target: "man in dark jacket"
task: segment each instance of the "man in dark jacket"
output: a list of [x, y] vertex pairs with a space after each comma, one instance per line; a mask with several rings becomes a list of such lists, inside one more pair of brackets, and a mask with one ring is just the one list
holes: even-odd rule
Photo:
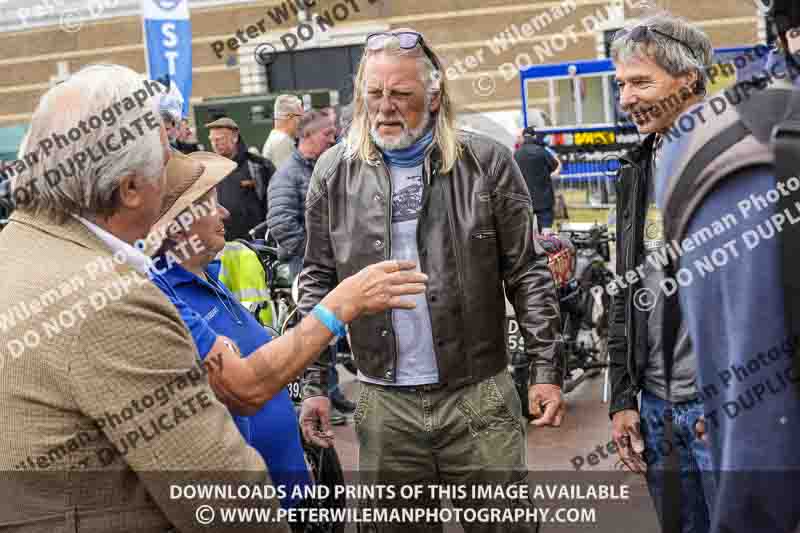
[[268, 228], [279, 244], [279, 259], [289, 262], [293, 278], [301, 271], [306, 239], [305, 230], [304, 203], [310, 180], [317, 158], [335, 143], [335, 127], [326, 116], [319, 112], [306, 113], [300, 121], [297, 133], [299, 142], [288, 160], [277, 170], [269, 185], [269, 193]]
[[523, 143], [513, 156], [524, 177], [533, 202], [533, 207], [537, 217], [539, 230], [552, 227], [553, 219], [553, 208], [555, 201], [551, 174], [555, 173], [561, 166], [559, 161], [548, 149], [542, 135], [536, 133], [535, 128], [529, 127], [524, 130]]
[[[360, 394], [353, 420], [359, 442], [359, 483], [381, 485], [502, 485], [507, 489], [528, 484], [527, 425], [522, 423], [522, 406], [507, 367], [504, 325], [507, 293], [523, 333], [531, 376], [527, 399], [536, 426], [561, 425], [565, 407], [561, 391], [564, 368], [562, 350], [555, 338], [561, 327], [553, 281], [544, 252], [534, 239], [534, 219], [530, 196], [510, 150], [490, 138], [456, 129], [453, 103], [439, 57], [411, 28], [369, 35], [358, 72], [353, 120], [346, 138], [321, 156], [313, 172], [306, 200], [307, 247], [299, 283], [299, 312], [322, 317], [339, 336], [348, 335], [359, 374]], [[414, 309], [351, 322], [346, 330], [342, 320], [318, 305], [347, 272], [387, 258], [407, 258], [431, 277], [426, 292], [414, 300]], [[316, 363], [306, 372], [301, 422], [307, 440], [330, 447], [329, 405], [324, 386], [327, 375]], [[428, 492], [423, 498], [393, 498], [386, 492], [362, 500], [367, 507], [437, 508], [440, 496]], [[437, 528], [425, 523], [389, 523], [378, 528], [382, 533], [431, 531]], [[467, 523], [470, 533], [508, 533], [508, 523]], [[506, 504], [469, 497], [454, 504], [466, 509]], [[523, 495], [508, 503], [531, 514], [534, 503]], [[512, 526], [517, 533], [538, 531], [538, 524], [531, 520]]]
[[[214, 152], [235, 161], [238, 166], [217, 188], [219, 201], [230, 213], [230, 218], [225, 221], [225, 239], [229, 241], [239, 238], [249, 239], [248, 231], [266, 220], [268, 203], [267, 196], [269, 182], [276, 169], [270, 161], [249, 151], [246, 144], [240, 135], [238, 125], [230, 118], [224, 117], [205, 125], [209, 130], [209, 138]], [[257, 237], [263, 235], [262, 231]]]
[[[664, 473], [668, 452], [674, 445], [680, 450], [681, 502], [680, 525], [683, 532], [708, 532], [711, 506], [715, 493], [708, 448], [695, 431], [696, 423], [704, 414], [695, 380], [697, 361], [685, 324], [681, 324], [674, 340], [663, 334], [661, 324], [666, 300], [663, 269], [667, 254], [663, 236], [662, 216], [655, 206], [653, 181], [661, 138], [672, 127], [680, 113], [699, 101], [705, 92], [706, 77], [705, 66], [711, 62], [712, 47], [707, 35], [680, 19], [661, 13], [619, 31], [612, 44], [621, 107], [630, 114], [640, 133], [648, 135], [642, 144], [623, 160], [617, 183], [617, 279], [609, 285], [609, 294], [613, 296], [609, 342], [610, 362], [612, 435], [620, 451], [620, 457], [631, 470], [646, 475], [649, 489], [662, 524], [672, 513], [662, 507], [664, 495]], [[667, 391], [663, 347], [669, 341], [675, 347], [671, 367], [671, 386]], [[674, 438], [668, 440], [665, 421], [669, 412], [673, 415]], [[641, 391], [641, 406], [636, 400]]]

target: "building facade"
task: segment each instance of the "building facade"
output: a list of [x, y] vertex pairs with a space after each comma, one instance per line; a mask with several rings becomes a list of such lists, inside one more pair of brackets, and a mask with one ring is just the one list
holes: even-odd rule
[[[657, 8], [665, 8], [698, 24], [708, 33], [716, 47], [747, 45], [765, 41], [764, 23], [752, 0], [717, 2], [706, 0], [580, 0], [540, 1], [509, 0], [334, 0], [202, 1], [189, 1], [193, 34], [193, 104], [207, 97], [257, 93], [290, 89], [330, 88], [345, 101], [365, 36], [372, 32], [410, 26], [424, 33], [429, 43], [444, 55], [456, 102], [466, 114], [480, 117], [510, 131], [519, 126], [522, 101], [518, 69], [529, 65], [605, 57], [608, 37], [627, 17], [635, 17]], [[139, 0], [8, 0], [0, 3], [0, 60], [5, 75], [0, 80], [0, 128], [27, 124], [39, 98], [50, 86], [70, 73], [92, 63], [119, 63], [144, 72], [146, 65]], [[532, 89], [528, 106], [546, 108], [549, 103], [545, 92]], [[270, 54], [269, 65], [258, 64], [254, 53], [260, 46]]]

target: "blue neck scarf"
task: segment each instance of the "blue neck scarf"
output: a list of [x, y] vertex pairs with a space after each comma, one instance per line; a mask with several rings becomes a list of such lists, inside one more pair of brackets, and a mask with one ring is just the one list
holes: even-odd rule
[[412, 168], [421, 165], [425, 159], [425, 154], [433, 139], [433, 133], [431, 128], [426, 133], [412, 145], [408, 148], [396, 150], [384, 150], [382, 154], [387, 165], [404, 168]]

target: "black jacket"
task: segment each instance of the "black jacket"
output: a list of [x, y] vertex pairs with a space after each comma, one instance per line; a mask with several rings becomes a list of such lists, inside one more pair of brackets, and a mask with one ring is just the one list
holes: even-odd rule
[[[612, 297], [610, 318], [609, 345], [611, 394], [610, 415], [624, 409], [638, 409], [636, 397], [643, 371], [648, 361], [647, 312], [639, 310], [634, 306], [632, 297], [641, 286], [641, 281], [631, 285], [625, 282], [626, 287]], [[655, 138], [655, 134], [647, 137], [642, 144], [621, 160], [621, 166], [616, 180], [617, 194], [617, 210], [616, 273], [624, 279], [625, 273], [633, 270], [645, 261], [644, 236], [644, 223], [646, 219], [648, 186], [653, 174], [652, 161], [652, 149]]]
[[190, 143], [181, 141], [176, 139], [176, 140], [170, 142], [170, 145], [176, 150], [184, 154], [188, 154], [193, 153], [199, 151], [199, 147], [198, 143]]
[[525, 136], [524, 142], [516, 152], [514, 157], [524, 177], [533, 202], [533, 207], [535, 211], [552, 209], [555, 201], [552, 180], [550, 175], [557, 167], [557, 163], [554, 158], [546, 149], [545, 144], [530, 136]]
[[[431, 318], [432, 333], [440, 380], [451, 390], [489, 378], [508, 366], [504, 322], [507, 298], [512, 303], [523, 334], [533, 383], [562, 384], [564, 367], [562, 348], [556, 341], [560, 320], [554, 284], [545, 253], [534, 239], [534, 215], [524, 180], [508, 149], [481, 135], [460, 132], [463, 152], [450, 172], [442, 174], [438, 149], [433, 148], [424, 161], [422, 203], [417, 232], [420, 269], [430, 276], [425, 294]], [[392, 182], [387, 167], [381, 162], [373, 164], [345, 157], [342, 143], [323, 153], [313, 172], [305, 206], [307, 239], [298, 306], [302, 314], [308, 314], [340, 281], [367, 266], [391, 258], [391, 214]], [[360, 317], [349, 325], [349, 338], [358, 368], [364, 375], [390, 384], [396, 381], [397, 345], [391, 311]], [[305, 396], [321, 395], [326, 389], [324, 369], [316, 362], [306, 374]]]
[[286, 260], [305, 254], [305, 220], [304, 205], [315, 161], [305, 159], [295, 147], [290, 157], [274, 175], [269, 185], [269, 210], [267, 219], [270, 235], [274, 237], [278, 243], [279, 259]]
[[225, 221], [226, 235], [227, 242], [239, 238], [250, 239], [246, 232], [266, 220], [268, 202], [267, 195], [268, 184], [275, 171], [275, 167], [269, 160], [249, 152], [244, 141], [240, 136], [238, 150], [234, 160], [238, 165], [236, 169], [219, 184], [217, 189], [219, 201], [230, 213], [230, 218]]

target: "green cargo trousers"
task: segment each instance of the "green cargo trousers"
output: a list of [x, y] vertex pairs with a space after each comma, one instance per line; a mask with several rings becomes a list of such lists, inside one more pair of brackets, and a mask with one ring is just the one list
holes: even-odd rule
[[[526, 430], [519, 399], [509, 372], [505, 370], [481, 382], [450, 391], [445, 389], [431, 390], [425, 386], [414, 389], [380, 386], [362, 382], [354, 419], [355, 428], [359, 441], [359, 480], [362, 487], [391, 486], [395, 493], [369, 494], [360, 499], [361, 508], [384, 509], [423, 509], [438, 510], [440, 518], [428, 512], [423, 519], [410, 523], [389, 520], [360, 525], [360, 531], [386, 533], [439, 532], [443, 530], [442, 520], [459, 520], [467, 533], [537, 533], [539, 524], [529, 518], [535, 514], [531, 497], [490, 499], [479, 492], [487, 487], [500, 488], [506, 494], [520, 491], [518, 485], [527, 485]], [[491, 510], [526, 514], [527, 518], [512, 522], [492, 521], [487, 518]], [[449, 498], [454, 506], [448, 510], [441, 510], [441, 496]], [[425, 486], [415, 498], [408, 486]], [[401, 490], [409, 491], [402, 498]]]

